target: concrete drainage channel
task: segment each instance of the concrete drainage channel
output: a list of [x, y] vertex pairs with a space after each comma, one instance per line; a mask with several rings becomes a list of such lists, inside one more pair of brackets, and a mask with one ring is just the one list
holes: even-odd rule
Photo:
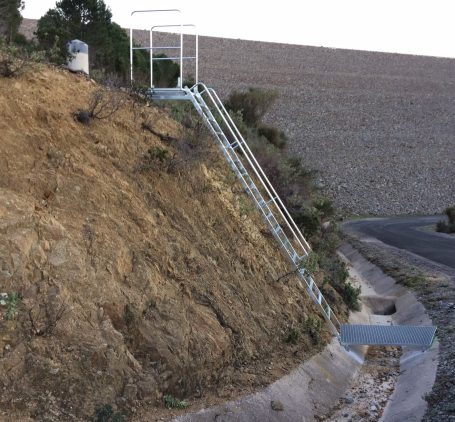
[[[354, 349], [348, 352], [340, 346], [337, 339], [333, 339], [331, 343], [320, 353], [301, 365], [291, 373], [272, 384], [264, 390], [237, 400], [178, 417], [173, 422], [200, 422], [209, 421], [262, 422], [266, 421], [293, 422], [336, 420], [322, 415], [331, 414], [330, 410], [338, 405], [338, 414], [348, 417], [339, 406], [341, 400], [347, 393], [361, 371], [366, 351], [366, 347]], [[424, 308], [412, 293], [401, 286], [364, 258], [348, 244], [344, 244], [339, 250], [340, 256], [350, 264], [350, 273], [354, 282], [362, 286], [362, 311], [350, 314], [350, 323], [374, 323], [420, 325], [431, 325], [431, 321]], [[423, 398], [426, 393], [430, 392], [436, 376], [438, 353], [438, 345], [436, 340], [432, 347], [425, 352], [414, 350], [404, 350], [400, 358], [400, 368], [399, 375], [395, 382], [395, 388], [383, 410], [382, 415], [372, 419], [387, 422], [420, 421], [425, 412], [426, 404]]]

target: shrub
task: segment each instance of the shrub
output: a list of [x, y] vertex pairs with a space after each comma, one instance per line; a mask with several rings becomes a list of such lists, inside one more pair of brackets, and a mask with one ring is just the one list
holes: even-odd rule
[[319, 232], [321, 227], [321, 223], [320, 214], [316, 208], [312, 206], [304, 205], [298, 210], [292, 211], [292, 216], [297, 225], [301, 228], [306, 236], [311, 237], [315, 235]]
[[170, 173], [172, 171], [173, 171], [178, 163], [176, 159], [176, 154], [171, 152], [167, 149], [160, 146], [155, 146], [150, 148], [149, 148], [142, 158], [141, 162], [138, 167], [138, 171], [143, 172], [155, 169]]
[[320, 318], [316, 316], [310, 315], [304, 320], [303, 324], [303, 328], [304, 332], [308, 333], [312, 339], [315, 345], [320, 343], [322, 339], [321, 334], [323, 324]]
[[295, 345], [298, 343], [300, 336], [300, 330], [294, 327], [290, 327], [288, 332], [285, 337], [285, 341], [286, 343], [290, 343]]
[[108, 89], [100, 88], [92, 93], [88, 108], [84, 110], [78, 110], [75, 114], [76, 120], [83, 124], [89, 124], [92, 119], [96, 119], [101, 120], [110, 118], [121, 109], [126, 102], [126, 97], [120, 92], [113, 89]]
[[241, 91], [235, 91], [231, 93], [226, 102], [226, 107], [235, 112], [241, 112], [245, 123], [253, 127], [258, 127], [263, 117], [273, 104], [277, 98], [277, 93], [273, 91], [250, 87], [247, 91], [239, 92]]
[[34, 51], [26, 47], [18, 46], [10, 44], [11, 45], [4, 45], [0, 43], [0, 76], [10, 78], [19, 76], [32, 67], [36, 63], [43, 61], [43, 56], [40, 52]]
[[94, 422], [126, 422], [127, 418], [124, 414], [119, 412], [115, 412], [110, 404], [106, 404], [101, 407], [96, 409], [94, 417]]
[[360, 291], [361, 293], [361, 288], [356, 288], [349, 282], [345, 282], [344, 284], [343, 297], [344, 301], [348, 307], [349, 309], [353, 310], [358, 311], [361, 309], [361, 305], [359, 299]]
[[260, 125], [258, 129], [258, 135], [264, 137], [269, 142], [276, 147], [280, 149], [284, 149], [287, 144], [287, 138], [283, 131], [281, 131], [275, 127], [267, 125]]
[[447, 215], [448, 219], [448, 223], [442, 220], [436, 223], [436, 231], [449, 234], [451, 233], [455, 233], [455, 206], [453, 206], [445, 209], [444, 213]]
[[33, 307], [28, 310], [29, 321], [32, 334], [36, 336], [48, 336], [53, 334], [60, 320], [69, 312], [67, 304], [64, 302], [58, 303], [49, 299], [46, 301], [37, 305], [37, 307]]
[[[180, 66], [176, 62], [169, 60], [159, 60], [157, 61], [153, 61], [153, 84], [155, 88], [173, 88], [177, 86], [178, 78], [180, 74]], [[162, 59], [168, 57], [164, 54], [154, 55], [154, 58], [158, 58]]]
[[319, 213], [322, 220], [331, 217], [335, 214], [335, 208], [332, 201], [330, 199], [323, 197], [322, 197], [315, 199], [313, 202], [314, 206]]
[[445, 209], [445, 214], [447, 215], [450, 224], [455, 224], [455, 206], [453, 206]]
[[175, 397], [171, 395], [166, 395], [163, 397], [164, 403], [166, 408], [171, 409], [183, 409], [188, 407], [189, 403], [188, 402], [184, 400], [180, 400]]
[[123, 319], [126, 325], [130, 325], [134, 322], [135, 318], [134, 312], [132, 307], [130, 304], [126, 304], [124, 308], [124, 310]]
[[412, 288], [419, 288], [425, 286], [428, 282], [428, 281], [424, 274], [419, 273], [419, 274], [408, 275], [401, 279], [400, 281], [406, 286]]
[[238, 199], [239, 207], [239, 211], [241, 216], [246, 216], [251, 214], [254, 210], [255, 209], [253, 204], [251, 200], [248, 196], [241, 194]]
[[6, 303], [7, 308], [6, 309], [5, 319], [10, 320], [14, 319], [17, 314], [17, 309], [19, 301], [19, 297], [17, 293], [15, 292], [10, 292], [12, 293], [8, 293]]
[[318, 271], [319, 267], [318, 264], [319, 258], [316, 252], [312, 251], [310, 251], [308, 255], [304, 257], [300, 264], [300, 268], [303, 268], [311, 274], [313, 274]]

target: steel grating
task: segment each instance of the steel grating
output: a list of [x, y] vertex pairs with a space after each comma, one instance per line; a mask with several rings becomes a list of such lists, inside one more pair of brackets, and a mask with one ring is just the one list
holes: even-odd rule
[[436, 332], [436, 327], [432, 326], [380, 325], [367, 325], [341, 324], [340, 341], [343, 346], [358, 345], [373, 345], [396, 346], [422, 347], [427, 348], [431, 346]]

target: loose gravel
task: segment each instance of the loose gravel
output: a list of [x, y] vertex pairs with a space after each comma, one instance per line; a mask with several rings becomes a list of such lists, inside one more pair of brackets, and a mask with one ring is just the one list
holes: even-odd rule
[[202, 37], [200, 41], [200, 73], [203, 80], [226, 96], [231, 90], [253, 86], [276, 90], [280, 94], [276, 105], [266, 118], [267, 122], [279, 126], [290, 137], [290, 150], [301, 157], [308, 167], [319, 171], [318, 184], [344, 214], [383, 215], [418, 213], [438, 213], [455, 201], [455, 78], [455, 60], [439, 58], [357, 51]]

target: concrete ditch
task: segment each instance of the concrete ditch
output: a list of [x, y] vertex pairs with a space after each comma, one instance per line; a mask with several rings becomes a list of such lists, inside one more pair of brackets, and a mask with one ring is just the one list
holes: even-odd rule
[[[347, 351], [339, 344], [337, 339], [333, 339], [323, 351], [302, 364], [290, 374], [280, 379], [261, 391], [227, 403], [177, 417], [172, 421], [177, 422], [231, 421], [236, 422], [298, 422], [324, 420], [320, 415], [327, 414], [344, 396], [357, 375], [362, 366], [366, 348], [358, 348]], [[401, 286], [364, 258], [348, 244], [343, 244], [339, 251], [340, 255], [349, 265], [350, 276], [354, 282], [362, 287], [362, 310], [351, 314], [350, 323], [430, 325], [431, 321], [424, 308], [413, 294]], [[426, 403], [423, 398], [426, 393], [430, 392], [436, 376], [438, 353], [437, 340], [430, 349], [424, 352], [417, 350], [404, 350], [400, 360], [400, 374], [395, 384], [395, 388], [389, 399], [379, 420], [385, 422], [420, 421], [426, 411]]]

